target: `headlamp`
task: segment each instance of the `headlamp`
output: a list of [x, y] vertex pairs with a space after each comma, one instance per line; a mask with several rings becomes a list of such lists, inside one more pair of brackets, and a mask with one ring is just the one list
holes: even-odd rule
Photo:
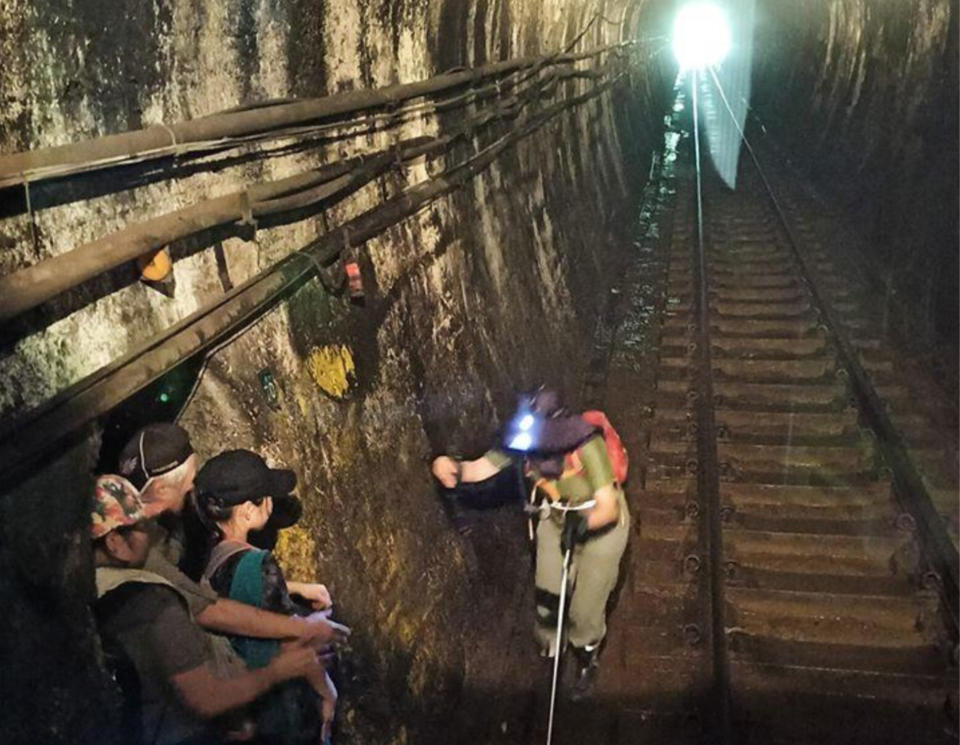
[[505, 441], [507, 449], [529, 452], [536, 446], [542, 425], [542, 420], [529, 410], [519, 410], [508, 426]]

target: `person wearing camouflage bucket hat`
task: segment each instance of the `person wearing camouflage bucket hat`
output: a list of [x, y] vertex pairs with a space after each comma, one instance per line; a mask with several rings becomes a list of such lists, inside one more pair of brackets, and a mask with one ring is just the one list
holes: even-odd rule
[[216, 632], [275, 639], [311, 639], [319, 645], [345, 640], [350, 632], [349, 628], [321, 616], [293, 617], [260, 609], [219, 596], [208, 583], [199, 582], [182, 572], [181, 565], [184, 533], [181, 516], [193, 486], [198, 460], [185, 429], [168, 422], [148, 424], [136, 432], [126, 444], [117, 464], [124, 479], [139, 489], [145, 525], [149, 540], [148, 552], [142, 568], [173, 586], [189, 606], [190, 615], [206, 629]]
[[130, 481], [115, 475], [103, 475], [96, 480], [91, 520], [97, 598], [92, 606], [103, 646], [114, 660], [121, 660], [124, 676], [121, 685], [127, 705], [135, 715], [123, 723], [123, 741], [163, 745], [210, 744], [241, 736], [249, 739], [251, 724], [242, 707], [263, 696], [277, 685], [293, 679], [323, 674], [326, 659], [319, 656], [310, 636], [285, 646], [266, 666], [249, 670], [221, 637], [206, 633], [192, 613], [186, 593], [166, 577], [152, 571], [147, 561], [151, 541], [139, 493]]
[[122, 477], [114, 475], [102, 475], [96, 479], [91, 517], [91, 536], [94, 541], [94, 557], [97, 565], [107, 567], [144, 567], [151, 545], [139, 492], [131, 483]]
[[94, 502], [91, 514], [91, 537], [95, 540], [100, 539], [115, 529], [135, 525], [144, 519], [142, 503], [137, 489], [125, 478], [114, 475], [102, 475], [96, 481], [94, 491]]

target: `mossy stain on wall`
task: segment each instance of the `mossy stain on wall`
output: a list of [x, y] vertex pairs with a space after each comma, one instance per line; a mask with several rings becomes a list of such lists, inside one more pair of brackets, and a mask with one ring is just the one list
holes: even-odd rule
[[351, 350], [345, 345], [329, 345], [315, 348], [311, 351], [306, 360], [306, 365], [312, 379], [323, 392], [335, 399], [343, 399], [347, 396], [356, 380], [355, 366]]

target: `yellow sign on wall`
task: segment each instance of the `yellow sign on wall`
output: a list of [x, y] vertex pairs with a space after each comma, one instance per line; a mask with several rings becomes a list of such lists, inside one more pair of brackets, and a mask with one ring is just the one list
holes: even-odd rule
[[328, 395], [336, 399], [344, 399], [355, 381], [355, 365], [350, 349], [344, 345], [327, 345], [312, 349], [307, 359], [307, 368], [312, 378], [319, 388]]

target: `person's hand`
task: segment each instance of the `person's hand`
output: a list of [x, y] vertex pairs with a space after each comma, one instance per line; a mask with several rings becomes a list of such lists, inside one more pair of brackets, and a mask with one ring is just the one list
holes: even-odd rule
[[268, 666], [276, 682], [302, 677], [307, 677], [321, 665], [315, 650], [307, 644], [301, 644], [283, 645], [280, 650], [271, 660]]
[[303, 619], [303, 627], [299, 638], [315, 644], [332, 644], [346, 641], [352, 631], [346, 626], [328, 619], [322, 610]]
[[322, 642], [315, 638], [309, 639], [293, 639], [280, 642], [281, 649], [291, 648], [298, 646], [308, 646], [314, 650], [319, 665], [325, 669], [331, 665], [336, 660], [336, 652], [332, 645]]
[[293, 593], [309, 601], [314, 610], [321, 610], [328, 609], [332, 604], [332, 600], [329, 592], [325, 585], [317, 583], [299, 583], [295, 588]]
[[432, 472], [435, 478], [447, 489], [453, 489], [459, 484], [461, 467], [459, 462], [448, 456], [440, 456], [433, 461], [432, 468]]
[[581, 542], [585, 539], [588, 529], [587, 521], [580, 511], [567, 511], [561, 537], [561, 551], [565, 556], [568, 551], [573, 549], [577, 542]]

